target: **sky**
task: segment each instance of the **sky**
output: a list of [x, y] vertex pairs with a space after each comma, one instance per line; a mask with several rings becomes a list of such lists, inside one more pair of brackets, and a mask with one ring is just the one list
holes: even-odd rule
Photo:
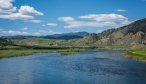
[[45, 35], [58, 34], [72, 32], [79, 32], [83, 31], [91, 33], [99, 33], [105, 30], [113, 28], [116, 28], [129, 24], [134, 21], [141, 19], [146, 18], [146, 0], [0, 0], [0, 36], [4, 36], [23, 35], [29, 35], [40, 36]]

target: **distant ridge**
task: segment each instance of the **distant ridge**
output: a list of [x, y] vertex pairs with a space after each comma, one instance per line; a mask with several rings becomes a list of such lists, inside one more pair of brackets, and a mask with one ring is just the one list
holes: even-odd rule
[[88, 35], [90, 33], [86, 32], [72, 32], [70, 33], [56, 34], [52, 35], [40, 36], [25, 36], [21, 35], [11, 36], [2, 36], [1, 38], [11, 39], [15, 39], [19, 40], [31, 38], [39, 38], [52, 39], [66, 39], [66, 40], [79, 38], [83, 38], [83, 37]]
[[70, 39], [83, 38], [83, 37], [88, 35], [90, 33], [84, 32], [71, 32], [71, 33], [57, 34], [44, 36], [41, 36], [41, 38], [54, 39]]

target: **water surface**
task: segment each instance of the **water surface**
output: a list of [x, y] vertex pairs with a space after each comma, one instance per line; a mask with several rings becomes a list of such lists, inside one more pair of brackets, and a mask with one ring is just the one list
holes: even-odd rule
[[66, 56], [62, 56], [58, 53], [43, 53], [35, 54], [28, 56], [9, 58], [0, 59], [0, 84], [146, 84], [146, 63], [137, 62], [129, 59], [123, 58], [121, 55], [122, 51], [99, 50], [98, 50], [94, 51], [86, 51]]

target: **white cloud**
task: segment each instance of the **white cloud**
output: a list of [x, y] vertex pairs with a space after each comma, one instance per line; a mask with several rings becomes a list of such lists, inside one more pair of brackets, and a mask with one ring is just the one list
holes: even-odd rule
[[16, 7], [14, 7], [12, 3], [14, 0], [0, 0], [0, 14], [11, 14], [11, 13], [16, 11]]
[[22, 30], [28, 30], [28, 28], [26, 27], [22, 28], [20, 29]]
[[7, 30], [9, 31], [0, 31], [0, 35], [2, 36], [5, 35], [3, 36], [8, 35], [28, 35], [28, 32], [24, 32], [11, 30]]
[[72, 17], [59, 17], [58, 20], [61, 21], [65, 22], [65, 23], [68, 25], [63, 27], [65, 28], [73, 28], [88, 27], [117, 27], [125, 25], [131, 22], [127, 20], [129, 19], [128, 18], [122, 15], [116, 14], [88, 14], [90, 15], [79, 16], [79, 19], [81, 20], [76, 20]]
[[44, 15], [44, 14], [36, 10], [32, 7], [25, 5], [23, 6], [21, 6], [19, 10], [19, 14], [20, 13], [24, 15]]
[[36, 22], [37, 21], [33, 21], [35, 17], [36, 16], [40, 16], [44, 15], [44, 14], [38, 11], [32, 7], [31, 6], [23, 5], [25, 6], [20, 6], [20, 8], [19, 9], [12, 4], [13, 1], [14, 3], [14, 0], [0, 0], [0, 18], [4, 19], [17, 20], [32, 20], [32, 22]]
[[40, 20], [29, 20], [34, 23], [39, 23], [43, 21]]
[[33, 32], [29, 32], [25, 30], [29, 30], [27, 29], [29, 28], [25, 27], [20, 30], [22, 31], [12, 30], [6, 30], [0, 29], [0, 36], [9, 36], [22, 35], [26, 35], [24, 36], [31, 35], [35, 36], [48, 35], [57, 34], [61, 34], [61, 32], [54, 31], [50, 30], [40, 30]]
[[118, 9], [115, 11], [120, 12], [127, 12], [127, 10], [123, 9]]
[[68, 24], [67, 26], [64, 26], [64, 28], [72, 28], [81, 27], [85, 25], [84, 23], [86, 22], [81, 21], [77, 21], [72, 17], [59, 17], [58, 20], [61, 21], [62, 21]]
[[59, 17], [58, 20], [68, 22], [66, 21], [72, 22], [70, 21], [74, 21], [74, 18], [72, 17]]
[[59, 24], [53, 23], [48, 23], [47, 26], [57, 26]]
[[127, 19], [127, 18], [122, 15], [114, 14], [88, 14], [90, 15], [80, 16], [79, 18], [93, 20], [95, 20], [99, 22], [106, 21], [119, 21]]
[[0, 15], [0, 18], [14, 20], [27, 20], [34, 19], [34, 16], [24, 15], [20, 13], [13, 13], [9, 15]]

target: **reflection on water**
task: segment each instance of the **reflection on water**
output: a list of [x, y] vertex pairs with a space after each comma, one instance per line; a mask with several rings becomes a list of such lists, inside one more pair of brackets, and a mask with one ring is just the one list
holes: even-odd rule
[[135, 62], [135, 61], [128, 59], [123, 58], [119, 55], [121, 55], [122, 51], [121, 51], [99, 50], [97, 51], [90, 51], [82, 52], [75, 54], [67, 56], [62, 56], [58, 53], [44, 53], [36, 54], [24, 57], [8, 58], [4, 59], [0, 59], [0, 84], [146, 84], [146, 63]]

